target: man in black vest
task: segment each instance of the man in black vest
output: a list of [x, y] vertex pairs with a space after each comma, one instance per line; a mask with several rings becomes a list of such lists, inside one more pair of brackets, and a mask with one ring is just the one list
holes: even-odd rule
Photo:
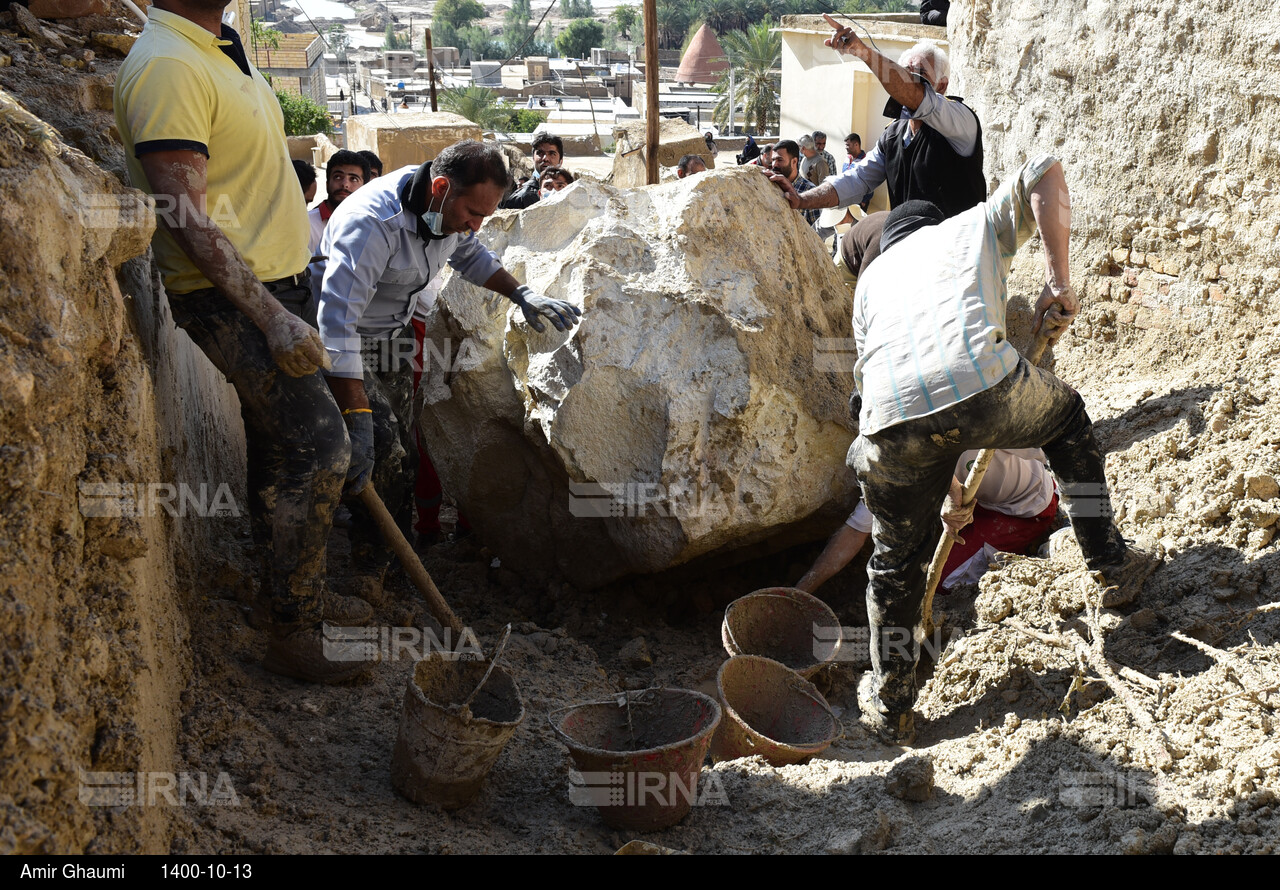
[[[868, 66], [891, 96], [884, 113], [894, 119], [871, 150], [857, 164], [800, 196], [778, 177], [772, 177], [794, 208], [802, 210], [853, 205], [883, 182], [888, 188], [891, 207], [916, 198], [937, 205], [948, 218], [980, 203], [986, 198], [981, 130], [977, 117], [961, 100], [944, 97], [949, 80], [949, 59], [933, 41], [922, 41], [904, 53], [897, 64], [865, 45], [849, 27], [843, 27], [829, 16], [824, 16], [836, 33], [824, 42], [840, 53], [856, 56]], [[855, 263], [849, 266], [854, 275], [858, 270]]]

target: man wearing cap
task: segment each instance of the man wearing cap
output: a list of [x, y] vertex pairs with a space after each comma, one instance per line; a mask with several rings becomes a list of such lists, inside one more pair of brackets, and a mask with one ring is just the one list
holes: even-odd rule
[[919, 658], [925, 574], [943, 526], [937, 517], [940, 503], [945, 524], [957, 529], [968, 521], [954, 485], [957, 460], [966, 450], [1042, 448], [1059, 482], [1061, 498], [1104, 607], [1130, 602], [1157, 563], [1149, 555], [1129, 547], [1113, 521], [1104, 462], [1081, 396], [1062, 381], [1028, 363], [1009, 342], [1005, 321], [1008, 270], [1019, 246], [1039, 227], [1045, 254], [1046, 284], [1034, 310], [1033, 332], [1044, 326], [1051, 340], [1059, 337], [1079, 309], [1069, 274], [1070, 200], [1061, 164], [1047, 154], [1026, 163], [988, 201], [950, 218], [928, 202], [908, 201], [895, 208], [886, 221], [880, 255], [860, 279], [854, 298], [855, 382], [862, 399], [858, 434], [846, 461], [857, 474], [866, 506], [875, 518], [867, 597], [872, 669], [858, 689], [863, 725], [891, 744], [909, 744], [914, 736], [915, 669]]

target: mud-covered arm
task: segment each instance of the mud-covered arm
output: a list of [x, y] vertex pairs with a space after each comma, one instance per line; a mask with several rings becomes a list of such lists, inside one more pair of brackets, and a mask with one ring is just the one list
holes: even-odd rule
[[163, 198], [163, 205], [173, 209], [159, 215], [159, 220], [200, 272], [264, 333], [277, 364], [291, 376], [304, 376], [328, 364], [318, 333], [278, 302], [252, 272], [244, 258], [206, 212], [207, 160], [206, 155], [194, 150], [177, 149], [144, 153], [139, 158], [153, 195]]

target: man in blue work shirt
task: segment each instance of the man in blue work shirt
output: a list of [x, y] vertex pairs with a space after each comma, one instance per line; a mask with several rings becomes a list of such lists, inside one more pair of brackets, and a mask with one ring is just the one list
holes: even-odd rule
[[[417, 452], [409, 425], [414, 341], [410, 322], [420, 294], [448, 263], [466, 280], [504, 295], [517, 305], [535, 331], [545, 331], [544, 317], [560, 332], [571, 328], [582, 312], [570, 303], [545, 296], [518, 282], [475, 236], [485, 218], [496, 210], [511, 181], [498, 148], [468, 140], [447, 147], [430, 163], [395, 171], [353, 193], [334, 211], [322, 238], [321, 253], [328, 257], [318, 307], [320, 334], [332, 366], [325, 374], [349, 431], [352, 454], [345, 493], [357, 494], [372, 478], [388, 509], [408, 535]], [[391, 555], [359, 502], [352, 504], [352, 558], [357, 570], [371, 579], [362, 595], [377, 597]]]

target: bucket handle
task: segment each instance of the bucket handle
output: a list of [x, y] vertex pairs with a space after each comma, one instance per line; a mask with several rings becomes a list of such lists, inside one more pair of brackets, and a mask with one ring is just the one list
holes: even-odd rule
[[[588, 702], [562, 707], [548, 713], [548, 721], [557, 738], [569, 748], [581, 747], [581, 743], [577, 742], [560, 728], [558, 717], [578, 708], [604, 704], [622, 706], [626, 704], [645, 705], [653, 704], [653, 701], [631, 701], [632, 696], [640, 697], [655, 692], [660, 692], [666, 688], [663, 684], [640, 690], [629, 690], [621, 692], [611, 699]], [[625, 704], [619, 705], [620, 697]]]
[[492, 672], [504, 650], [512, 631], [512, 626], [509, 622], [505, 628], [503, 636], [480, 682], [472, 692], [463, 702], [459, 709], [465, 709], [487, 682]]

